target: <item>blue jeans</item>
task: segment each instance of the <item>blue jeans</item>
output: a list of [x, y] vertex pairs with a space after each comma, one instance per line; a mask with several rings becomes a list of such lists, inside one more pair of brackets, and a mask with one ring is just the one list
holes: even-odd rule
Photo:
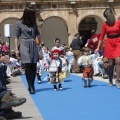
[[103, 75], [107, 74], [106, 73], [104, 69], [104, 65], [103, 61], [99, 61], [98, 64], [99, 68]]
[[100, 56], [103, 56], [104, 52], [105, 51], [101, 50], [99, 52]]

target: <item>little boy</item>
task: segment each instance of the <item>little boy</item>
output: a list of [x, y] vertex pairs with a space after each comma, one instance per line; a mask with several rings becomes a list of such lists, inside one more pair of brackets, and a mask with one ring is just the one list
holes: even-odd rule
[[87, 79], [88, 81], [88, 87], [91, 87], [91, 85], [93, 78], [93, 72], [92, 61], [92, 57], [89, 53], [89, 48], [85, 47], [82, 48], [83, 54], [78, 60], [78, 64], [83, 66], [83, 76], [82, 80], [84, 81], [84, 86], [86, 89], [87, 85]]

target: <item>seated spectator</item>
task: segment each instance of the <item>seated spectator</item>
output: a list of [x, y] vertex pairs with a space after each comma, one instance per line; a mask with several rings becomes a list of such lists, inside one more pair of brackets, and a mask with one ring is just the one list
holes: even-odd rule
[[100, 56], [99, 53], [97, 54], [91, 54], [92, 58], [92, 64], [94, 72], [94, 76], [98, 76], [100, 73], [99, 69], [98, 64], [97, 58]]
[[104, 67], [103, 56], [99, 57], [97, 60], [98, 62], [98, 66], [101, 73], [103, 79], [108, 79], [108, 76]]
[[2, 47], [4, 54], [8, 54], [9, 52], [9, 43], [3, 42], [3, 46]]
[[11, 76], [15, 76], [14, 77], [18, 75], [24, 74], [24, 72], [25, 74], [24, 69], [22, 69], [20, 61], [20, 58], [18, 57], [13, 53], [12, 55], [11, 53], [10, 62], [12, 69], [11, 73], [12, 71]]
[[[87, 46], [89, 48], [92, 50], [93, 53], [97, 47], [100, 35], [100, 33], [98, 34], [97, 35], [95, 30], [92, 30], [91, 32], [92, 36], [90, 40], [88, 41]], [[99, 53], [101, 57], [103, 55], [103, 51], [104, 47], [103, 49], [104, 44], [103, 46], [104, 42], [103, 42], [100, 48], [100, 49]]]
[[4, 55], [3, 54], [3, 48], [2, 50], [3, 47], [1, 42], [0, 44], [0, 56]]
[[[24, 98], [19, 98], [15, 97], [13, 93], [10, 91], [8, 91], [6, 85], [4, 76], [2, 67], [0, 65], [0, 120], [2, 120], [11, 119], [9, 118], [13, 119], [21, 117], [22, 113], [20, 112], [16, 112], [12, 110], [12, 106], [13, 107], [21, 105], [26, 102], [26, 99]], [[9, 60], [9, 56], [5, 55], [0, 58], [0, 63], [7, 63], [11, 62]]]

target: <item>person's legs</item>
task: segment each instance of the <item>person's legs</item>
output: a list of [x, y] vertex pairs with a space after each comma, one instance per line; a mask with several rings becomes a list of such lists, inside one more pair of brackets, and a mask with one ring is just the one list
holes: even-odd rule
[[0, 67], [0, 100], [7, 92], [7, 90], [4, 76], [3, 69], [4, 68]]
[[3, 71], [1, 66], [0, 68], [0, 103], [1, 101], [0, 107], [1, 109], [5, 109], [10, 107], [13, 106], [18, 106], [26, 102], [26, 99], [24, 98], [19, 98], [12, 96], [12, 94], [9, 90], [8, 92], [6, 87]]
[[36, 73], [36, 63], [26, 63], [25, 66], [25, 71], [26, 77], [28, 84], [28, 89], [30, 93], [31, 94], [35, 94], [34, 81], [35, 81]]
[[99, 69], [102, 74], [102, 77], [105, 73], [104, 68], [104, 64], [103, 61], [99, 61], [98, 64]]
[[[19, 98], [12, 96], [12, 94], [9, 90], [8, 92], [6, 86], [5, 81], [5, 77], [3, 71], [3, 69], [4, 68], [0, 67], [0, 120], [7, 120], [5, 119], [9, 117], [6, 117], [5, 110], [10, 109], [11, 109], [12, 106], [17, 106], [21, 105], [26, 102], [26, 99], [24, 98]], [[16, 116], [14, 116], [14, 117], [10, 114], [12, 119]], [[19, 112], [15, 113], [20, 116], [21, 115], [17, 113]]]
[[104, 79], [108, 79], [108, 76], [104, 67], [104, 62], [103, 61], [99, 61], [98, 63], [99, 69], [102, 74], [102, 78]]
[[41, 82], [41, 69], [40, 62], [37, 62], [37, 69], [36, 67], [37, 71], [36, 69], [36, 75], [38, 80], [38, 84], [42, 83]]
[[99, 61], [95, 60], [94, 59], [93, 64], [94, 76], [98, 76], [100, 73], [99, 69], [98, 62]]
[[92, 67], [90, 68], [88, 68], [88, 77], [89, 75], [88, 80], [88, 87], [92, 87], [93, 75], [94, 72]]
[[0, 111], [0, 120], [6, 120], [4, 112], [1, 108]]
[[14, 94], [10, 92], [12, 91], [8, 91], [2, 96], [1, 100], [0, 109], [7, 109], [11, 107], [15, 107], [21, 105], [26, 102], [26, 99], [24, 98], [18, 98], [13, 95]]
[[113, 77], [113, 73], [115, 62], [115, 60], [113, 59], [108, 59], [108, 63], [109, 63], [108, 67], [108, 71], [109, 81], [110, 87], [113, 83], [113, 80], [112, 82]]
[[80, 57], [80, 50], [75, 50], [73, 51], [74, 57], [74, 72], [77, 72], [75, 73], [80, 72], [80, 67], [77, 62], [78, 62], [78, 58]]
[[58, 83], [60, 84], [58, 86], [61, 91], [62, 89], [62, 83]]
[[83, 71], [83, 76], [82, 80], [84, 83], [84, 88], [88, 87], [87, 86], [88, 74], [86, 68], [84, 68]]
[[35, 92], [34, 81], [35, 83], [36, 71], [36, 63], [32, 63], [32, 72], [31, 76], [32, 80], [32, 86]]
[[99, 52], [100, 56], [103, 56], [104, 52], [105, 51], [101, 50]]
[[118, 58], [115, 58], [116, 68], [116, 84], [119, 89], [120, 87], [120, 57], [116, 57]]

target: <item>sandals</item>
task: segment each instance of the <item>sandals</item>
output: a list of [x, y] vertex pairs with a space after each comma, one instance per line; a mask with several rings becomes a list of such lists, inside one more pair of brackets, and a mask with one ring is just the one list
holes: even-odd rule
[[117, 80], [115, 81], [116, 87], [120, 89], [120, 80]]

